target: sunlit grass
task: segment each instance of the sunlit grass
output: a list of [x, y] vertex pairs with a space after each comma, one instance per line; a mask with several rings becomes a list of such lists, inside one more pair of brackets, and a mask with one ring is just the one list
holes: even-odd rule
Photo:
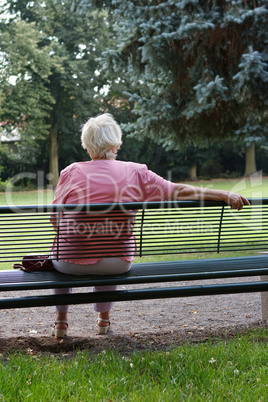
[[256, 175], [251, 176], [253, 177], [247, 178], [234, 179], [228, 180], [220, 180], [202, 181], [191, 183], [187, 183], [198, 186], [206, 187], [219, 190], [220, 189], [228, 191], [231, 191], [239, 193], [248, 198], [261, 198], [268, 197], [268, 178]]
[[[226, 180], [213, 180], [193, 182], [189, 182], [188, 184], [216, 189], [222, 189], [222, 190], [238, 192], [249, 198], [259, 198], [268, 197], [268, 178], [254, 175], [249, 178], [243, 178]], [[50, 204], [53, 200], [54, 194], [53, 190], [38, 190], [40, 191], [16, 192], [16, 191], [0, 193], [0, 205], [37, 205]]]
[[184, 344], [180, 346], [173, 346], [170, 350], [139, 352], [134, 352], [127, 354], [119, 354], [116, 350], [104, 351], [98, 354], [93, 354], [89, 351], [78, 352], [74, 357], [68, 360], [64, 355], [50, 356], [35, 355], [29, 350], [30, 355], [10, 354], [7, 359], [2, 357], [0, 361], [1, 374], [0, 379], [0, 397], [5, 401], [138, 401], [221, 401], [225, 400], [236, 401], [265, 401], [268, 397], [267, 377], [268, 367], [267, 329], [237, 336], [233, 339], [218, 339], [198, 344]]
[[16, 205], [42, 205], [51, 204], [53, 200], [54, 196], [54, 191], [52, 190], [40, 190], [38, 191], [12, 192], [0, 193], [0, 205], [7, 205], [11, 206]]

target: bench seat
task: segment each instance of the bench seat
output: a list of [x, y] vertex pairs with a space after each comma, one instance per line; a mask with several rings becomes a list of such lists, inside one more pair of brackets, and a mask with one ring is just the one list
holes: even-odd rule
[[[197, 260], [175, 261], [133, 264], [132, 269], [127, 274], [106, 276], [78, 276], [61, 274], [55, 271], [37, 271], [30, 273], [19, 271], [0, 271], [0, 291], [15, 291], [49, 289], [70, 287], [74, 288], [116, 284], [121, 285], [157, 283], [241, 277], [259, 276], [268, 275], [268, 256], [258, 256], [204, 259]], [[99, 292], [95, 293], [89, 292], [60, 295], [22, 296], [0, 299], [0, 309], [58, 305], [67, 304], [79, 304], [109, 301], [119, 301], [151, 299], [208, 295], [268, 291], [268, 281], [259, 282], [228, 283], [218, 284], [193, 285], [170, 287], [158, 287], [154, 288], [121, 290], [110, 292]]]

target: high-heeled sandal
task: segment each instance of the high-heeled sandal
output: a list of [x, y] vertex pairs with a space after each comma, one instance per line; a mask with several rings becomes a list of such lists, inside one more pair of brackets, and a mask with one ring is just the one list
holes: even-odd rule
[[[98, 334], [106, 334], [108, 331], [110, 327], [110, 321], [106, 319], [98, 318], [97, 321], [98, 330]], [[100, 326], [99, 327], [98, 322], [104, 322], [109, 324], [106, 326]]]
[[68, 329], [68, 324], [66, 321], [55, 321], [54, 326], [52, 329], [52, 336], [54, 336], [58, 338], [64, 338], [65, 334], [66, 336], [67, 330], [63, 329], [57, 329], [55, 328], [57, 324], [66, 324]]

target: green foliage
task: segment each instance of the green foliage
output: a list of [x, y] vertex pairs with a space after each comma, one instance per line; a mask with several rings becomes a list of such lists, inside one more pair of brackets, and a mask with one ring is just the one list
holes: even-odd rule
[[[129, 99], [135, 104], [134, 112], [138, 119], [128, 126], [128, 130], [138, 136], [153, 138], [169, 150], [191, 144], [205, 145], [212, 139], [225, 140], [236, 135], [236, 139], [251, 135], [251, 131], [255, 124], [255, 114], [263, 131], [267, 123], [267, 114], [264, 110], [268, 100], [267, 59], [267, 0], [257, 1], [192, 1], [187, 0], [159, 2], [155, 0], [148, 1], [142, 0], [138, 2], [115, 0], [109, 3], [118, 28], [117, 47], [107, 51], [104, 55], [104, 70], [119, 72], [132, 81], [132, 87], [128, 92]], [[249, 123], [243, 130], [246, 115]]]
[[[5, 107], [0, 118], [10, 124], [19, 125], [20, 129], [25, 128], [25, 134], [22, 138], [23, 143], [19, 151], [21, 159], [28, 159], [29, 153], [37, 155], [35, 166], [47, 170], [48, 166], [48, 137], [51, 127], [56, 127], [59, 144], [59, 155], [61, 168], [74, 161], [82, 158], [82, 150], [80, 144], [80, 125], [91, 115], [95, 115], [101, 111], [103, 106], [99, 90], [106, 84], [107, 80], [98, 70], [98, 58], [106, 46], [108, 46], [113, 36], [109, 30], [107, 12], [95, 10], [92, 6], [88, 13], [80, 13], [79, 1], [71, 0], [57, 2], [53, 0], [37, 1], [12, 0], [4, 2], [11, 15], [6, 23], [2, 23], [0, 27], [3, 35], [0, 43], [3, 56], [2, 71], [8, 66], [5, 72], [5, 92], [0, 92], [0, 99], [6, 99], [2, 103]], [[10, 85], [10, 78], [16, 76], [16, 81], [14, 85]]]
[[[168, 0], [162, 3], [156, 0], [122, 1], [47, 0], [43, 1], [5, 0], [0, 13], [6, 8], [10, 14], [9, 18], [2, 13], [0, 47], [0, 117], [8, 129], [19, 125], [22, 137], [18, 155], [10, 157], [8, 172], [25, 169], [49, 171], [49, 146], [48, 135], [51, 128], [56, 127], [59, 144], [59, 163], [60, 169], [75, 161], [88, 159], [87, 155], [80, 145], [80, 126], [90, 116], [106, 111], [112, 112], [130, 138], [124, 140], [120, 158], [145, 163], [153, 170], [166, 177], [169, 171], [179, 180], [186, 178], [191, 159], [197, 159], [199, 172], [215, 163], [220, 154], [217, 170], [220, 174], [230, 171], [244, 172], [236, 160], [242, 159], [238, 152], [227, 168], [218, 149], [209, 161], [204, 149], [216, 139], [217, 143], [224, 141], [228, 138], [233, 142], [246, 138], [246, 146], [254, 142], [265, 145], [267, 130], [267, 0], [245, 2], [241, 0], [225, 1], [182, 0], [178, 1]], [[161, 152], [163, 146], [167, 153]]]
[[19, 127], [21, 135], [24, 136], [27, 127], [27, 135], [24, 139], [36, 139], [44, 136], [47, 132], [47, 128], [44, 124], [44, 120], [49, 114], [54, 101], [47, 88], [48, 78], [51, 72], [51, 68], [56, 66], [55, 60], [50, 57], [51, 48], [46, 46], [40, 50], [39, 45], [45, 35], [38, 32], [34, 23], [28, 24], [26, 22], [18, 20], [6, 25], [0, 39], [0, 46], [3, 56], [1, 60], [0, 69], [2, 99], [0, 111], [0, 119], [5, 122], [6, 129]]
[[6, 182], [1, 181], [1, 178], [0, 181], [0, 192], [4, 192], [6, 189]]

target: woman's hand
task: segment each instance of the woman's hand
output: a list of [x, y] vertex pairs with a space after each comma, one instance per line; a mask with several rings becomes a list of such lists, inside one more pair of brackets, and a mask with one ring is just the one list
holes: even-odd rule
[[242, 209], [244, 205], [250, 205], [249, 201], [243, 196], [237, 193], [229, 192], [227, 192], [227, 198], [225, 201], [232, 207], [230, 208], [240, 210]]

